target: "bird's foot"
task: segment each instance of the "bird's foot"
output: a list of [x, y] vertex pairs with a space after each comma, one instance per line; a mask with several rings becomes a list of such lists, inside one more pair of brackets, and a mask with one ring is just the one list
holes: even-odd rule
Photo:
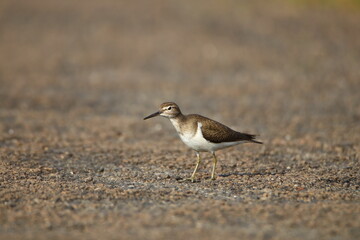
[[177, 180], [180, 182], [192, 182], [193, 183], [197, 181], [193, 178], [185, 178], [183, 179]]

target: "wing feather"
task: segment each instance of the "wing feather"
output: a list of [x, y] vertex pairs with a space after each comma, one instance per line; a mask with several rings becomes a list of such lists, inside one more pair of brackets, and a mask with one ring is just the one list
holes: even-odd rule
[[202, 116], [196, 114], [196, 118], [201, 122], [202, 126], [202, 133], [204, 138], [209, 141], [214, 143], [229, 142], [245, 141], [257, 143], [262, 144], [261, 142], [255, 140], [256, 136], [256, 135], [238, 132], [218, 122]]

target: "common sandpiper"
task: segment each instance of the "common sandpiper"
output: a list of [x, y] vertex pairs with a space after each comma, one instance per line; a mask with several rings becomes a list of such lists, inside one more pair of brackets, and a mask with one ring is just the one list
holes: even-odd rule
[[162, 116], [168, 118], [175, 128], [182, 141], [189, 147], [196, 151], [197, 159], [197, 163], [191, 177], [185, 180], [195, 181], [195, 175], [201, 161], [200, 152], [210, 152], [213, 157], [213, 166], [211, 175], [211, 179], [215, 181], [215, 171], [217, 163], [217, 158], [215, 154], [215, 151], [243, 143], [249, 142], [252, 143], [262, 144], [262, 142], [255, 140], [256, 135], [236, 131], [218, 122], [200, 115], [196, 114], [183, 115], [178, 105], [173, 102], [166, 102], [161, 104], [158, 111], [144, 118], [144, 120], [158, 116]]

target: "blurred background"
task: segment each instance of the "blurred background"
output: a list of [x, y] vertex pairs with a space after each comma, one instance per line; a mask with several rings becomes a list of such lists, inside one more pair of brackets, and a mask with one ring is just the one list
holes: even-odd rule
[[[160, 240], [157, 227], [173, 223], [176, 231], [162, 229], [168, 236], [183, 239], [184, 229], [192, 229], [194, 234], [208, 239], [242, 234], [253, 239], [291, 239], [318, 239], [336, 236], [340, 239], [353, 239], [359, 234], [358, 205], [360, 129], [360, 0], [342, 0], [204, 1], [146, 0], [140, 1], [96, 0], [78, 1], [30, 0], [0, 0], [0, 165], [1, 179], [0, 234], [21, 233], [35, 234], [38, 238], [43, 230], [62, 237], [64, 229], [75, 236], [80, 231], [91, 232], [96, 225], [100, 236], [112, 236], [120, 232], [126, 236], [142, 229], [139, 239], [150, 236]], [[184, 113], [198, 113], [219, 121], [237, 130], [259, 134], [264, 146], [248, 145], [219, 153], [219, 173], [232, 175], [220, 179], [215, 188], [205, 181], [195, 185], [181, 185], [174, 179], [189, 175], [194, 165], [194, 154], [182, 144], [168, 120], [152, 119], [145, 122], [141, 119], [154, 111], [165, 101], [176, 101]], [[186, 209], [176, 219], [170, 206]], [[199, 177], [203, 179], [208, 175], [210, 164], [199, 171]], [[278, 186], [272, 179], [286, 175]], [[273, 202], [290, 203], [287, 210]], [[218, 227], [225, 222], [234, 228]], [[147, 218], [137, 214], [144, 210]], [[213, 214], [209, 209], [222, 209]], [[155, 205], [163, 200], [165, 205]], [[261, 198], [266, 205], [259, 204]]]
[[139, 118], [156, 109], [163, 101], [176, 101], [185, 113], [197, 112], [234, 125], [272, 134], [289, 125], [294, 117], [307, 126], [299, 126], [295, 133], [306, 127], [308, 131], [319, 127], [315, 122], [325, 121], [346, 122], [359, 117], [359, 69], [360, 47], [359, 0], [309, 1], [184, 1], [41, 1], [1, 1], [0, 71], [1, 75], [0, 105], [2, 109], [41, 111], [45, 116], [49, 110], [53, 114], [110, 115]]

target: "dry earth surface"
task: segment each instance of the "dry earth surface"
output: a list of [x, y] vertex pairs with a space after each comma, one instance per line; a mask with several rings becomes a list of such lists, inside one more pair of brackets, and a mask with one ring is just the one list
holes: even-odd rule
[[[0, 239], [241, 239], [360, 239], [360, 163], [360, 15], [357, 9], [311, 4], [301, 4], [294, 1], [80, 1], [25, 1], [1, 0], [0, 8]], [[178, 181], [191, 175], [196, 160], [194, 152], [181, 143], [169, 121], [160, 117], [143, 122], [142, 117], [155, 111], [160, 103], [169, 100], [177, 102], [185, 113], [199, 113], [224, 123], [238, 130], [258, 134], [265, 145], [247, 144], [219, 151], [218, 180], [210, 181], [211, 157], [206, 152], [195, 183]]]

